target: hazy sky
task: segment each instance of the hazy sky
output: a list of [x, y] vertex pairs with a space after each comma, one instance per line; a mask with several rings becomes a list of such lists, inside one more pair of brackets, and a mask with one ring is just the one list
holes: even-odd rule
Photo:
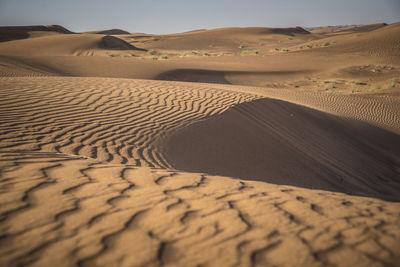
[[365, 24], [381, 22], [391, 23], [400, 21], [400, 0], [249, 0], [204, 0], [200, 1], [182, 0], [0, 0], [0, 26], [58, 24], [76, 32], [85, 31], [118, 28], [133, 32], [160, 33], [172, 33], [198, 29], [205, 29], [230, 26], [237, 27], [259, 26], [264, 27], [313, 26], [355, 24]]

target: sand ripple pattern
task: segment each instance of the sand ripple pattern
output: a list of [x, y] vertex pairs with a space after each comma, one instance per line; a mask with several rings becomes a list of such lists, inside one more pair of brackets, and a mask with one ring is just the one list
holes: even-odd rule
[[0, 149], [25, 149], [56, 152], [83, 156], [98, 159], [102, 161], [139, 166], [162, 167], [170, 167], [161, 154], [154, 145], [155, 141], [180, 128], [216, 114], [220, 114], [231, 106], [256, 99], [257, 95], [214, 88], [210, 86], [193, 85], [169, 82], [104, 78], [37, 77], [33, 78], [2, 78], [0, 90]]
[[270, 266], [337, 266], [346, 261], [346, 266], [398, 266], [400, 255], [400, 204], [330, 192], [213, 176], [115, 164], [104, 163], [91, 159], [57, 153], [33, 152], [28, 151], [12, 152], [2, 151], [1, 155], [0, 206], [0, 266]]

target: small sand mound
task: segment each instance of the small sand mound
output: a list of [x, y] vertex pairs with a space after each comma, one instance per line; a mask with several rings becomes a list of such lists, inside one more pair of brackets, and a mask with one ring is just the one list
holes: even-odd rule
[[91, 33], [102, 34], [111, 35], [115, 35], [130, 34], [129, 32], [119, 29], [109, 29], [111, 30], [97, 31]]
[[123, 40], [113, 36], [108, 35], [103, 37], [101, 42], [100, 46], [105, 49], [120, 50], [134, 50], [147, 51], [146, 49], [138, 48], [134, 46]]
[[282, 34], [294, 36], [292, 35], [297, 34], [310, 34], [310, 32], [301, 27], [297, 27], [293, 28], [273, 28], [268, 31], [277, 34]]

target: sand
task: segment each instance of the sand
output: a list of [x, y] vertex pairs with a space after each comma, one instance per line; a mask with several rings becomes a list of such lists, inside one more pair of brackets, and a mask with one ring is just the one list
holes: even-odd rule
[[74, 35], [60, 26], [7, 29], [8, 39], [0, 44], [0, 266], [7, 266], [308, 266], [397, 266], [400, 261], [400, 79], [400, 55], [397, 51], [400, 24], [378, 24], [339, 30], [316, 29], [230, 28], [198, 31], [169, 35], [130, 34], [116, 29]]

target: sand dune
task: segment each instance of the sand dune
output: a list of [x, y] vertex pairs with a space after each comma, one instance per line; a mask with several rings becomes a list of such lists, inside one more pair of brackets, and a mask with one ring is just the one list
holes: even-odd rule
[[108, 35], [114, 35], [129, 34], [129, 32], [119, 29], [110, 29], [110, 30], [94, 31], [89, 32], [87, 33], [92, 33]]
[[32, 35], [32, 33], [38, 32], [55, 33], [72, 34], [72, 32], [63, 27], [59, 25], [46, 25], [44, 26], [26, 26], [4, 27], [0, 27], [0, 42], [9, 41], [28, 38]]
[[400, 59], [399, 48], [400, 24], [370, 25], [344, 31], [328, 32], [298, 28], [228, 28], [167, 35], [135, 34], [117, 34], [119, 30], [74, 34], [55, 27], [18, 28], [23, 34], [6, 34], [10, 39], [0, 45], [0, 266], [293, 266], [397, 266], [400, 259], [400, 108]]
[[[21, 151], [16, 152], [2, 150], [2, 169], [1, 228], [2, 233], [0, 251], [1, 264], [7, 266], [31, 265], [36, 266], [58, 265], [63, 266], [91, 266], [102, 265], [137, 266], [254, 266], [277, 265], [327, 266], [332, 265], [395, 266], [399, 259], [400, 230], [399, 203], [391, 203], [371, 198], [356, 197], [343, 194], [220, 177], [200, 174], [132, 167], [128, 165], [106, 164], [93, 160], [56, 153]], [[295, 253], [296, 257], [286, 257]]]
[[109, 162], [154, 167], [168, 167], [162, 156], [154, 145], [155, 140], [178, 128], [222, 112], [235, 104], [255, 99], [256, 95], [198, 86], [140, 80], [77, 78], [4, 78], [2, 82], [1, 100], [1, 149], [51, 151], [86, 156]]
[[94, 51], [100, 49], [134, 50], [137, 48], [132, 45], [127, 43], [119, 38], [111, 36], [105, 36], [93, 34], [66, 34], [64, 35], [54, 35], [37, 38], [18, 40], [11, 42], [6, 42], [0, 43], [0, 55], [37, 56], [57, 56], [80, 55], [89, 53], [93, 54]]
[[399, 201], [400, 181], [399, 177], [400, 155], [400, 139], [398, 135], [380, 129], [358, 121], [345, 119], [283, 101], [270, 99], [261, 99], [238, 105], [211, 119], [194, 124], [170, 138], [166, 145], [166, 159], [173, 166], [181, 170], [208, 173], [254, 180], [255, 179], [273, 183], [321, 189], [374, 197], [395, 201]]

